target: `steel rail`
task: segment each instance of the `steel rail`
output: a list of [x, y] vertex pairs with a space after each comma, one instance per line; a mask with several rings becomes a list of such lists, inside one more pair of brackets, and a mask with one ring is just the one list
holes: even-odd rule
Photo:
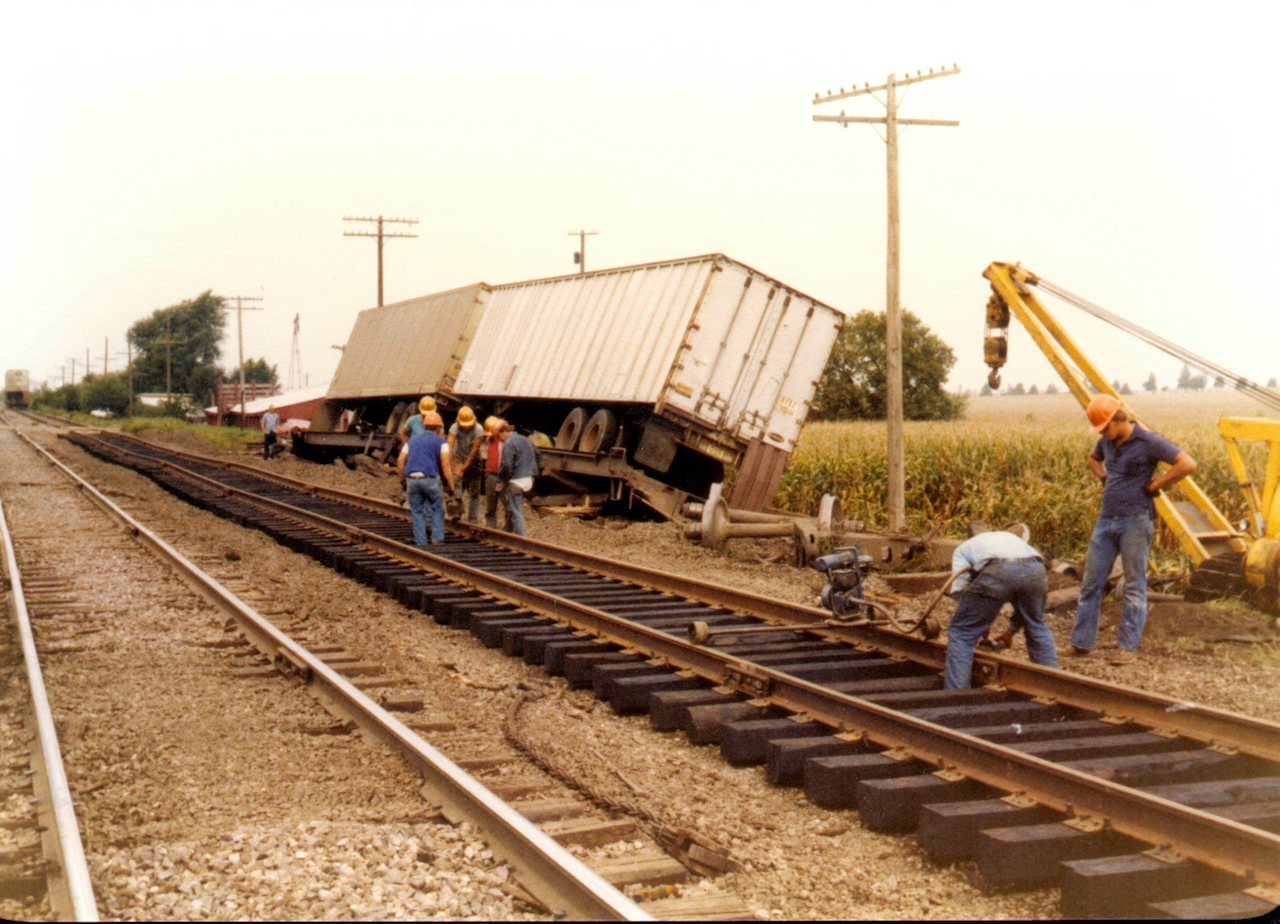
[[[676, 636], [518, 583], [309, 511], [224, 485], [170, 463], [159, 463], [220, 493], [236, 493], [260, 508], [279, 510], [402, 560], [421, 564], [446, 578], [547, 615], [649, 657], [652, 662], [758, 698], [909, 755], [948, 774], [958, 774], [999, 789], [1022, 794], [1056, 811], [1103, 820], [1115, 831], [1156, 845], [1169, 846], [1184, 856], [1263, 884], [1280, 887], [1280, 836], [1195, 809], [871, 703], [710, 648], [694, 645]], [[859, 628], [825, 630], [833, 636], [861, 634]], [[1067, 682], [1075, 679], [1064, 671], [1038, 668]]]
[[38, 746], [31, 754], [37, 780], [38, 815], [44, 828], [40, 836], [46, 860], [45, 873], [50, 907], [57, 919], [97, 922], [99, 915], [74, 808], [74, 803], [62, 761], [52, 710], [49, 704], [24, 593], [14, 545], [3, 506], [0, 501], [0, 539], [13, 602], [13, 620], [19, 635], [25, 666]]
[[[974, 663], [974, 679], [1000, 684], [1012, 691], [1144, 725], [1167, 733], [1171, 732], [1208, 745], [1228, 747], [1265, 759], [1280, 762], [1280, 724], [1118, 684], [1110, 684], [1091, 678], [977, 650]], [[871, 626], [831, 628], [819, 625], [831, 616], [825, 610], [784, 602], [717, 584], [641, 567], [470, 524], [454, 524], [483, 539], [512, 550], [537, 555], [573, 567], [753, 616], [784, 627], [809, 627], [817, 634], [941, 670], [945, 664], [945, 645]], [[264, 478], [280, 485], [320, 497], [405, 519], [407, 511], [397, 504], [291, 479], [250, 466], [165, 447], [129, 435], [126, 439], [160, 452]], [[234, 490], [219, 484], [219, 490]]]
[[319, 700], [395, 751], [424, 776], [424, 788], [454, 824], [464, 819], [477, 827], [495, 855], [513, 864], [521, 885], [556, 914], [577, 919], [652, 920], [648, 914], [542, 831], [322, 661], [316, 658], [132, 516], [116, 505], [75, 472], [23, 434], [18, 434], [146, 547], [173, 566], [189, 587], [233, 619], [255, 646], [285, 671], [299, 677]]

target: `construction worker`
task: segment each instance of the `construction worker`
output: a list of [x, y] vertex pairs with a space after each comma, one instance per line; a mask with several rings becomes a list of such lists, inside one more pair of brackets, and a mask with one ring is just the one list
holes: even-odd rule
[[1006, 601], [1014, 606], [1014, 617], [1025, 631], [1028, 653], [1034, 663], [1056, 668], [1058, 664], [1053, 636], [1044, 621], [1044, 607], [1047, 590], [1047, 577], [1042, 554], [1013, 532], [1013, 526], [1007, 530], [981, 532], [960, 545], [953, 554], [952, 571], [956, 575], [949, 592], [960, 601], [948, 625], [944, 689], [965, 689], [970, 686], [974, 649], [993, 623]]
[[[1089, 470], [1103, 482], [1102, 505], [1090, 542], [1070, 641], [1075, 658], [1090, 655], [1097, 641], [1101, 603], [1105, 586], [1117, 556], [1122, 560], [1124, 576], [1122, 612], [1115, 654], [1109, 659], [1111, 664], [1124, 665], [1134, 661], [1147, 616], [1146, 573], [1154, 526], [1154, 496], [1193, 472], [1197, 464], [1190, 455], [1161, 436], [1132, 421], [1117, 398], [1102, 393], [1091, 400], [1086, 409], [1092, 433], [1101, 435], [1087, 458]], [[1157, 465], [1163, 461], [1171, 468], [1156, 476]]]
[[454, 497], [460, 509], [463, 491], [467, 494], [467, 521], [478, 524], [480, 496], [484, 489], [484, 460], [479, 456], [485, 432], [483, 427], [477, 423], [474, 411], [468, 406], [463, 406], [458, 412], [455, 422], [449, 429], [447, 439], [451, 457], [455, 484]]
[[505, 422], [496, 416], [488, 416], [484, 423], [484, 436], [481, 448], [484, 466], [485, 525], [491, 529], [498, 529], [498, 509], [501, 496], [497, 488], [498, 482], [498, 472], [501, 463], [502, 443], [496, 436], [497, 428]]
[[539, 470], [539, 458], [537, 449], [527, 437], [514, 432], [509, 422], [502, 421], [495, 431], [495, 435], [502, 445], [501, 457], [495, 489], [503, 496], [507, 514], [506, 531], [524, 537], [526, 528], [523, 512], [523, 496], [533, 487], [533, 481]]
[[442, 477], [451, 493], [455, 487], [448, 444], [442, 433], [443, 421], [438, 413], [431, 411], [422, 415], [424, 431], [410, 438], [401, 451], [397, 464], [398, 472], [406, 477], [406, 495], [411, 514], [415, 546], [424, 547], [428, 544], [427, 526], [429, 520], [431, 544], [444, 542], [445, 512], [444, 493], [441, 486]]
[[436, 403], [433, 397], [428, 395], [422, 397], [418, 404], [418, 413], [408, 417], [401, 426], [398, 436], [402, 443], [406, 443], [411, 438], [424, 430], [423, 419], [422, 415], [428, 414], [436, 411]]

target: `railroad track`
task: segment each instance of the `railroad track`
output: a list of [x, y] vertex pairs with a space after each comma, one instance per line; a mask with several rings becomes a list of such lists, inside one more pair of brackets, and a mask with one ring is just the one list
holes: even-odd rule
[[[0, 792], [5, 796], [5, 813], [0, 825], [6, 832], [0, 854], [0, 912], [4, 917], [98, 921], [98, 912], [35, 644], [28, 603], [35, 607], [60, 595], [64, 589], [57, 579], [29, 560], [21, 567], [2, 504], [0, 504], [0, 554], [11, 616], [0, 633], [0, 659], [10, 680], [0, 700], [0, 722], [3, 726], [5, 761], [0, 770]], [[21, 801], [21, 808], [13, 812], [14, 800]]]
[[[868, 627], [824, 627], [824, 613], [473, 528], [456, 528], [442, 548], [428, 553], [407, 546], [408, 516], [398, 507], [103, 433], [72, 437], [92, 453], [145, 472], [176, 494], [259, 529], [478, 637], [594, 690], [620, 712], [647, 710], [656, 728], [683, 729], [696, 742], [716, 742], [732, 764], [764, 763], [773, 782], [803, 785], [810, 800], [821, 806], [856, 809], [864, 825], [882, 831], [916, 830], [922, 849], [936, 861], [973, 858], [988, 881], [1005, 885], [1060, 881], [1064, 915], [1151, 914], [1200, 918], [1263, 913], [1277, 906], [1280, 853], [1280, 728], [1271, 723], [981, 653], [976, 690], [941, 691], [942, 646]], [[695, 620], [716, 630], [762, 627], [758, 633], [712, 636], [723, 644], [693, 645], [686, 631]]]
[[[650, 915], [563, 848], [562, 843], [588, 843], [605, 826], [587, 823], [568, 831], [545, 832], [491, 792], [461, 766], [452, 763], [390, 712], [413, 708], [394, 699], [384, 709], [365, 692], [380, 685], [380, 678], [368, 676], [370, 665], [331, 647], [309, 651], [209, 574], [178, 553], [162, 537], [135, 520], [47, 453], [45, 457], [70, 477], [92, 501], [115, 517], [134, 537], [176, 568], [186, 582], [229, 617], [229, 624], [247, 639], [227, 654], [249, 656], [236, 675], [248, 677], [281, 672], [301, 679], [339, 721], [333, 733], [347, 733], [354, 727], [391, 748], [423, 775], [424, 793], [440, 806], [444, 816], [453, 822], [468, 821], [483, 833], [494, 855], [512, 864], [526, 899], [558, 915], [593, 919], [650, 919]], [[70, 864], [60, 856], [40, 862], [31, 860], [18, 872], [23, 883], [32, 879], [34, 869], [68, 869]], [[60, 916], [97, 919], [91, 905]], [[10, 567], [17, 605], [22, 603], [17, 564]], [[662, 910], [677, 914], [686, 903], [666, 901]], [[484, 771], [485, 760], [470, 762], [474, 771]], [[38, 822], [47, 827], [46, 812], [41, 810]], [[26, 859], [32, 845], [24, 845], [20, 855]], [[73, 817], [64, 830], [77, 832]], [[49, 888], [51, 903], [55, 893], [52, 879]], [[60, 800], [70, 807], [69, 794]], [[32, 758], [32, 765], [49, 763]]]

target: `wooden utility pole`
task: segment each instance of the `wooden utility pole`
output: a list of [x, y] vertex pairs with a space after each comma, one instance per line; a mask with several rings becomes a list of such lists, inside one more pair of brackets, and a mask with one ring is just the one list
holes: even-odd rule
[[389, 223], [418, 224], [417, 219], [384, 218], [380, 215], [376, 217], [343, 217], [343, 221], [360, 221], [377, 222], [377, 232], [344, 232], [344, 236], [364, 236], [377, 238], [377, 275], [378, 307], [383, 306], [383, 250], [384, 238], [416, 238], [417, 234], [384, 232], [383, 225]]
[[579, 236], [580, 242], [580, 250], [574, 255], [575, 262], [579, 264], [579, 274], [584, 274], [586, 271], [585, 248], [585, 237], [597, 235], [597, 231], [590, 231], [581, 230], [568, 232], [569, 236]]
[[128, 392], [129, 396], [128, 407], [127, 405], [126, 416], [131, 416], [132, 412], [133, 396], [133, 371], [132, 367], [131, 342], [127, 335], [126, 339], [127, 347], [127, 351], [116, 351], [115, 355], [119, 356], [123, 355], [127, 357]]
[[[237, 303], [235, 307], [227, 305], [221, 306], [223, 310], [235, 310], [237, 314], [237, 320], [239, 351], [240, 419], [240, 426], [244, 427], [245, 413], [245, 377], [242, 320], [244, 310], [264, 310], [263, 306], [244, 306], [243, 301], [262, 301], [261, 297], [237, 296], [220, 297], [225, 301], [235, 297]], [[221, 406], [219, 401], [219, 422], [221, 424]]]
[[[73, 357], [67, 360], [71, 365], [71, 383], [74, 387], [76, 383], [76, 365], [77, 359]], [[65, 365], [63, 377], [65, 383]]]
[[166, 405], [171, 404], [171, 346], [186, 343], [186, 339], [182, 340], [174, 341], [171, 334], [171, 325], [172, 315], [167, 313], [165, 318], [166, 328], [166, 338], [163, 342], [166, 347]]
[[[884, 140], [887, 146], [887, 211], [888, 237], [886, 263], [886, 376], [888, 483], [887, 497], [888, 529], [900, 532], [906, 529], [903, 419], [902, 328], [899, 292], [900, 262], [899, 181], [898, 148], [899, 125], [959, 126], [959, 120], [907, 119], [897, 118], [898, 88], [961, 72], [954, 63], [950, 68], [898, 78], [891, 73], [883, 85], [873, 87], [865, 83], [863, 87], [821, 96], [815, 92], [813, 105], [866, 94], [870, 94], [885, 107], [885, 117], [846, 116], [843, 111], [837, 116], [814, 115], [812, 120], [820, 122], [836, 122], [847, 128], [850, 123], [885, 124]], [[885, 92], [884, 101], [874, 94]]]

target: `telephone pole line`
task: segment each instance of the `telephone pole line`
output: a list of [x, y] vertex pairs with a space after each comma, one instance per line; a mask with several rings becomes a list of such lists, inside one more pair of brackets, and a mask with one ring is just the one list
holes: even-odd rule
[[171, 393], [171, 349], [172, 345], [178, 345], [188, 342], [185, 339], [176, 341], [172, 339], [171, 330], [171, 326], [172, 314], [167, 314], [165, 318], [166, 330], [166, 337], [163, 342], [166, 347], [166, 406], [172, 403]]
[[384, 223], [418, 224], [417, 219], [386, 218], [380, 215], [376, 217], [343, 217], [343, 221], [358, 221], [377, 222], [377, 232], [344, 232], [344, 236], [361, 236], [377, 238], [377, 259], [378, 307], [383, 307], [383, 252], [384, 238], [416, 238], [417, 234], [385, 232], [383, 227]]
[[134, 397], [131, 340], [126, 336], [127, 351], [116, 351], [115, 355], [118, 357], [123, 355], [127, 357], [127, 366], [128, 388], [129, 400], [126, 412], [127, 417], [132, 417], [132, 408]]
[[586, 271], [585, 248], [585, 237], [597, 235], [597, 231], [589, 231], [582, 230], [568, 232], [569, 236], [578, 236], [580, 240], [580, 249], [574, 256], [575, 263], [579, 264], [579, 274], [584, 274]]
[[[959, 73], [961, 68], [954, 64], [950, 67], [898, 78], [891, 73], [884, 84], [873, 87], [865, 82], [863, 88], [841, 89], [839, 94], [814, 95], [813, 105], [869, 94], [885, 107], [885, 117], [846, 116], [843, 111], [837, 116], [813, 115], [814, 122], [836, 122], [847, 128], [850, 123], [882, 124], [886, 127], [883, 137], [887, 146], [887, 209], [888, 241], [886, 261], [886, 372], [888, 483], [887, 499], [888, 527], [892, 532], [906, 529], [903, 417], [902, 327], [899, 291], [900, 266], [899, 175], [898, 150], [899, 125], [959, 126], [959, 120], [907, 119], [898, 117], [898, 90], [911, 84]], [[875, 94], [884, 90], [884, 100]]]
[[[262, 297], [248, 297], [236, 295], [238, 296], [219, 296], [225, 301], [234, 298], [237, 303], [234, 307], [225, 304], [221, 306], [223, 310], [235, 310], [237, 314], [237, 321], [239, 352], [240, 406], [240, 426], [244, 427], [245, 409], [245, 377], [242, 322], [243, 310], [264, 310], [263, 306], [244, 306], [243, 301], [263, 301]], [[221, 424], [221, 405], [218, 401], [218, 410], [219, 424]]]

